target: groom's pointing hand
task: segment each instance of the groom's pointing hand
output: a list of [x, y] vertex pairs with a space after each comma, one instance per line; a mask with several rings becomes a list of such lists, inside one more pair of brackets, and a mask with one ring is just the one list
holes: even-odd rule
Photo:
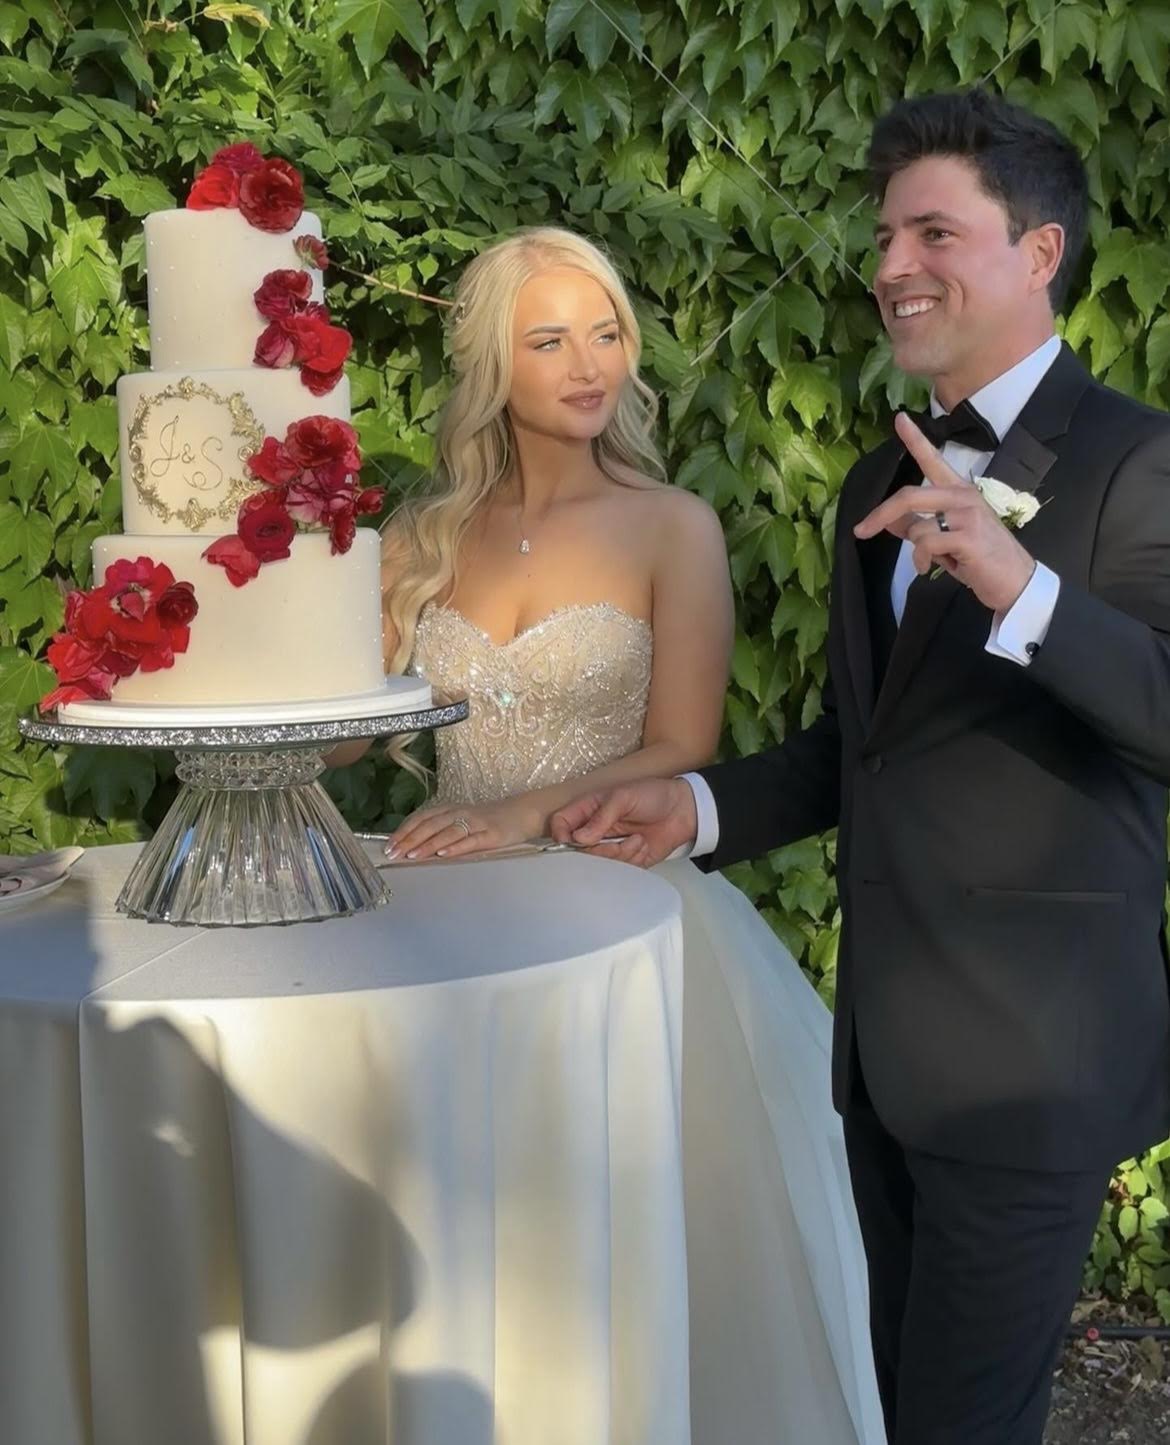
[[908, 415], [902, 412], [894, 419], [896, 432], [923, 471], [924, 485], [904, 486], [871, 511], [853, 530], [858, 539], [867, 539], [885, 530], [912, 543], [914, 564], [919, 575], [940, 566], [970, 588], [984, 605], [998, 614], [1011, 609], [1036, 569], [1034, 559], [997, 517], [976, 487], [961, 479]]

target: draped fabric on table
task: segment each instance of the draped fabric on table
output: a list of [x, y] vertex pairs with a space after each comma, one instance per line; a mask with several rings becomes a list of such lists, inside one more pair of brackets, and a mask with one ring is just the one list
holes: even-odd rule
[[[586, 857], [558, 857], [396, 872], [392, 903], [371, 915], [293, 929], [205, 931], [131, 923], [111, 909], [133, 849], [91, 851], [55, 897], [7, 918], [0, 933], [0, 1391], [5, 1445], [543, 1445], [689, 1445], [687, 1280], [680, 1145], [681, 950], [678, 895], [660, 879]], [[582, 895], [605, 901], [582, 917]]]

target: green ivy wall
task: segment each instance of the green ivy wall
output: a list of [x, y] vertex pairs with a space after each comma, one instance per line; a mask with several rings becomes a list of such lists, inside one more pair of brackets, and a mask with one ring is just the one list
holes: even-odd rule
[[[91, 538], [118, 525], [116, 377], [148, 365], [141, 217], [180, 202], [196, 166], [222, 143], [250, 137], [298, 165], [331, 244], [330, 307], [355, 335], [354, 405], [368, 465], [399, 495], [424, 475], [445, 380], [439, 312], [402, 292], [447, 293], [462, 262], [493, 235], [542, 220], [564, 222], [605, 241], [634, 291], [646, 337], [647, 371], [664, 396], [663, 439], [675, 480], [707, 497], [725, 521], [740, 622], [724, 750], [752, 752], [817, 715], [824, 672], [825, 594], [837, 487], [855, 456], [888, 432], [891, 408], [912, 391], [893, 372], [868, 290], [871, 218], [858, 173], [872, 119], [899, 95], [984, 80], [1059, 123], [1085, 154], [1092, 183], [1092, 239], [1064, 333], [1097, 374], [1128, 393], [1170, 408], [1170, 319], [1162, 307], [1170, 277], [1170, 11], [1161, 0], [516, 0], [286, 0], [254, 5], [193, 0], [0, 0], [0, 849], [139, 838], [162, 814], [175, 788], [168, 757], [22, 746], [14, 725], [50, 684], [39, 654], [62, 618], [62, 584], [88, 582]], [[1088, 1266], [1089, 1285], [1148, 1294], [1170, 1322], [1170, 1147], [1119, 1171]], [[831, 998], [838, 928], [831, 839], [807, 841], [734, 871], [737, 880]], [[352, 823], [382, 827], [418, 800], [414, 782], [368, 761], [330, 780]]]

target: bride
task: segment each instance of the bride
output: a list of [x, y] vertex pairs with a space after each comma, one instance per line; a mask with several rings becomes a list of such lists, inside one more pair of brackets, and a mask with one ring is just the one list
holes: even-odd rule
[[[545, 835], [550, 815], [586, 788], [686, 771], [712, 759], [719, 734], [733, 633], [733, 606], [723, 538], [715, 515], [700, 498], [666, 485], [652, 436], [657, 401], [638, 375], [639, 331], [625, 288], [607, 259], [590, 243], [564, 230], [538, 229], [513, 235], [470, 262], [458, 287], [450, 337], [457, 380], [439, 426], [437, 488], [428, 499], [403, 507], [388, 527], [383, 555], [387, 670], [413, 670], [443, 691], [471, 697], [471, 720], [437, 735], [437, 801], [402, 822], [386, 851], [399, 859], [450, 858]], [[660, 866], [684, 902], [683, 1146], [690, 1306], [692, 1437], [695, 1444], [881, 1445], [884, 1438], [869, 1349], [864, 1262], [829, 1083], [830, 1015], [789, 954], [736, 888], [680, 859]], [[637, 837], [594, 850], [633, 863], [642, 859]]]

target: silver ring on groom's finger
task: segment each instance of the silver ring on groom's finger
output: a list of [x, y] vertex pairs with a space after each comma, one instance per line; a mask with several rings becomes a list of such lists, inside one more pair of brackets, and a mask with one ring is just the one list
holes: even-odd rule
[[452, 821], [452, 826], [458, 827], [462, 829], [465, 836], [470, 836], [472, 831], [469, 821], [464, 816], [457, 816]]
[[940, 511], [935, 514], [935, 518], [937, 522], [940, 531], [946, 533], [951, 530], [947, 521], [945, 513]]

